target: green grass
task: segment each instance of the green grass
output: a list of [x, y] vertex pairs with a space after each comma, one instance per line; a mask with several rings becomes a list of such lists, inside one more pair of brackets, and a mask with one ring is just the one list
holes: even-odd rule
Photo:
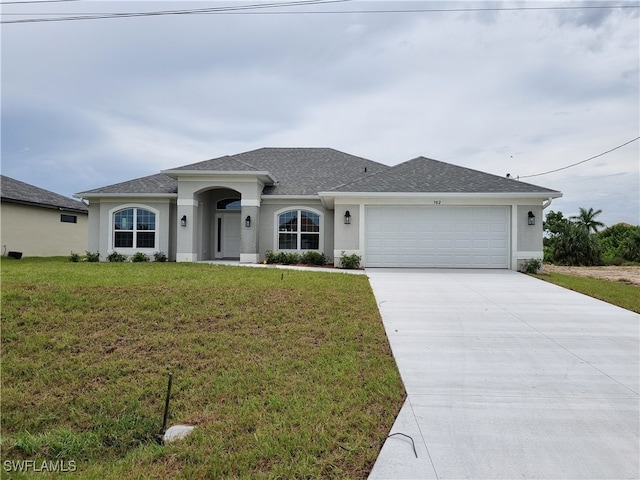
[[640, 313], [640, 288], [635, 285], [594, 278], [548, 272], [534, 276], [541, 279], [604, 301], [638, 313]]
[[[2, 260], [2, 460], [75, 461], [75, 478], [366, 478], [405, 396], [367, 278], [344, 274], [170, 263], [71, 263], [61, 259]], [[169, 424], [182, 423], [197, 425], [193, 435], [184, 441], [162, 446], [154, 442], [161, 427], [168, 372], [174, 375]], [[48, 473], [8, 473], [2, 468], [2, 478], [48, 478]]]

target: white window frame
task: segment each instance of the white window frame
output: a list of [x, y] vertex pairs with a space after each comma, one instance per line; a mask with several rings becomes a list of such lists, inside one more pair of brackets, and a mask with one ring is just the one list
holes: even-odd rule
[[[307, 206], [290, 206], [277, 210], [274, 214], [274, 251], [293, 252], [303, 253], [308, 251], [324, 253], [324, 213], [314, 208]], [[301, 221], [298, 221], [297, 239], [297, 249], [279, 249], [279, 216], [290, 211], [297, 211], [298, 215], [298, 220], [300, 219], [301, 211], [306, 211], [318, 215], [319, 219], [319, 233], [318, 231], [319, 240], [318, 249], [303, 249], [299, 248], [301, 244], [301, 235], [306, 232], [300, 232]]]
[[[159, 236], [160, 228], [160, 213], [157, 209], [145, 204], [123, 204], [109, 210], [108, 220], [109, 224], [108, 229], [109, 233], [108, 252], [118, 251], [122, 253], [131, 255], [137, 252], [141, 252], [149, 254], [160, 250], [159, 245], [160, 240]], [[134, 228], [136, 224], [137, 209], [141, 209], [149, 211], [155, 215], [155, 230], [145, 230], [145, 232], [153, 232], [155, 235], [154, 247], [115, 247], [115, 221], [114, 217], [117, 212], [129, 209], [136, 209], [134, 213]], [[139, 230], [133, 229], [135, 243], [136, 234]]]

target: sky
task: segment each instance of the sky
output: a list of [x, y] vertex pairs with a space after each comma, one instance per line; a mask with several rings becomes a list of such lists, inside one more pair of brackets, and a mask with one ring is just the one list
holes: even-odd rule
[[[250, 5], [268, 6], [262, 1], [71, 1], [18, 3], [2, 0], [2, 21], [69, 18], [90, 14], [147, 12], [234, 7], [234, 11], [2, 24], [1, 174], [65, 195], [157, 173], [161, 170], [264, 147], [328, 147], [390, 165], [422, 156], [502, 176], [510, 176], [564, 193], [546, 209], [576, 215], [580, 207], [603, 210], [598, 219], [609, 226], [621, 222], [640, 225], [640, 79], [640, 8], [632, 1], [509, 2], [419, 1], [346, 1], [238, 9]], [[626, 143], [631, 143], [591, 160], [584, 161]], [[538, 176], [577, 163], [574, 167]]]

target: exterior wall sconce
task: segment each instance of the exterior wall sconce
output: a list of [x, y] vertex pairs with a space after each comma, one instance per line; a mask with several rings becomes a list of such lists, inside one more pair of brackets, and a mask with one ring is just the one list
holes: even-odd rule
[[344, 224], [348, 224], [347, 225], [351, 223], [351, 215], [349, 211], [347, 210], [344, 215]]
[[182, 227], [186, 227], [187, 225], [187, 216], [185, 215], [184, 214], [181, 218], [180, 223]]
[[247, 227], [251, 227], [251, 217], [249, 216], [247, 216], [245, 220], [245, 226]]
[[529, 211], [528, 214], [528, 225], [535, 225], [535, 216], [532, 211]]

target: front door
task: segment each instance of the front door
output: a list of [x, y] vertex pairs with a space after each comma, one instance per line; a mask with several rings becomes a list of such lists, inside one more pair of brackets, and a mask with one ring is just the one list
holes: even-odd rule
[[241, 230], [240, 219], [240, 212], [229, 212], [227, 213], [219, 213], [216, 215], [217, 233], [216, 258], [240, 258], [240, 234]]

